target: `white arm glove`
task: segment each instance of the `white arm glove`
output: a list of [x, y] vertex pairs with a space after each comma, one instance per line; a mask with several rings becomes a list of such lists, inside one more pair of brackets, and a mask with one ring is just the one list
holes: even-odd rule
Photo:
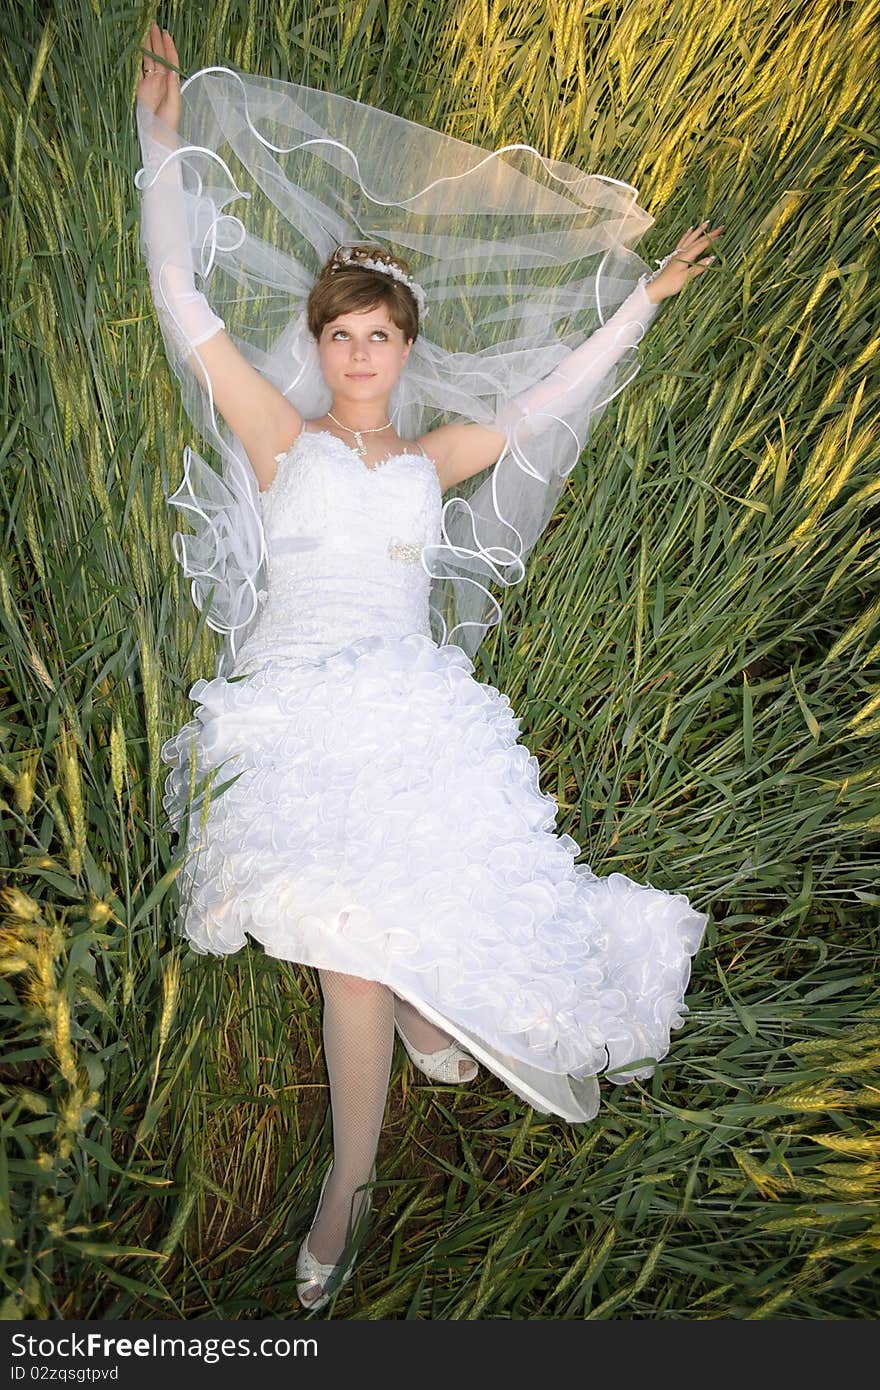
[[225, 326], [224, 321], [213, 313], [204, 295], [196, 289], [186, 202], [183, 186], [179, 158], [171, 157], [181, 143], [175, 132], [139, 102], [136, 115], [143, 165], [135, 177], [135, 184], [141, 191], [141, 245], [146, 261], [156, 310], [184, 357]]
[[536, 384], [509, 398], [496, 420], [502, 427], [513, 424], [518, 442], [535, 435], [552, 424], [555, 417], [569, 417], [591, 399], [600, 383], [612, 369], [626, 350], [635, 346], [643, 337], [659, 306], [650, 300], [645, 289], [646, 283], [657, 276], [670, 256], [660, 261], [656, 271], [643, 274], [634, 289], [609, 319]]

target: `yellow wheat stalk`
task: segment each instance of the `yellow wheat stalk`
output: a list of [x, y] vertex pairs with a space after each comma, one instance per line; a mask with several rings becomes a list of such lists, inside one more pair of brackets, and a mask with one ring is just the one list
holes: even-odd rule
[[58, 760], [60, 779], [72, 831], [72, 843], [68, 852], [68, 861], [71, 874], [76, 875], [81, 872], [86, 848], [86, 822], [77, 742], [70, 729], [63, 725], [60, 734], [61, 751]]
[[117, 802], [121, 809], [122, 803], [125, 769], [126, 765], [126, 744], [124, 728], [121, 716], [118, 711], [114, 711], [110, 739], [111, 769], [111, 781]]

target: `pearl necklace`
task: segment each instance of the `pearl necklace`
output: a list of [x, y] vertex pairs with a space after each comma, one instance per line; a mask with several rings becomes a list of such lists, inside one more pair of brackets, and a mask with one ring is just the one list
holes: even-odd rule
[[391, 426], [390, 420], [383, 426], [360, 430], [345, 426], [332, 415], [332, 412], [328, 411], [327, 416], [342, 428], [348, 432], [354, 434], [357, 447], [363, 458], [366, 459], [366, 455], [362, 435], [366, 433], [371, 433], [378, 432]]

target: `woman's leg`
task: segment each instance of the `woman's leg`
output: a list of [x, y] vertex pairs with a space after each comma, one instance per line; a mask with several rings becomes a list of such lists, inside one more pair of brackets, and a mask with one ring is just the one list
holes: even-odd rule
[[[366, 1194], [355, 1190], [370, 1180], [385, 1111], [393, 1046], [393, 995], [388, 987], [378, 982], [326, 970], [318, 970], [324, 1002], [323, 1023], [324, 1056], [329, 1078], [333, 1137], [333, 1168], [308, 1240], [308, 1248], [321, 1263], [338, 1263], [344, 1249], [348, 1225], [356, 1221]], [[306, 1297], [319, 1297], [320, 1290], [315, 1288]]]
[[[450, 1035], [423, 1017], [411, 1003], [394, 994], [394, 1016], [400, 1029], [405, 1035], [409, 1043], [418, 1051], [426, 1054], [443, 1050], [454, 1041]], [[477, 1064], [473, 1061], [459, 1061], [459, 1078], [464, 1081], [473, 1079], [478, 1071]]]

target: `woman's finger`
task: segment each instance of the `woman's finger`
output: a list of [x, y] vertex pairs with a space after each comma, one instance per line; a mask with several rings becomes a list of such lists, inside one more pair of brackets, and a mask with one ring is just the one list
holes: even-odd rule
[[[166, 58], [173, 64], [175, 68], [180, 69], [180, 60], [174, 43], [169, 31], [165, 30], [165, 36]], [[179, 72], [168, 72], [169, 78], [179, 81]]]
[[713, 241], [723, 230], [723, 223], [710, 231], [705, 232], [698, 229], [689, 229], [675, 250], [682, 250], [695, 251], [699, 249], [704, 249], [711, 245]]
[[699, 236], [701, 235], [712, 236], [723, 230], [724, 224], [719, 224], [709, 232], [704, 230], [709, 227], [711, 219], [707, 218], [700, 223], [688, 228], [685, 236]]
[[144, 48], [150, 50], [142, 55], [142, 68], [145, 76], [151, 76], [156, 73], [158, 66], [154, 54], [161, 51], [161, 37], [158, 33], [158, 26], [153, 22], [144, 42]]
[[151, 46], [153, 53], [158, 56], [152, 59], [152, 70], [162, 76], [165, 70], [162, 64], [158, 59], [164, 58], [164, 42], [161, 31], [157, 23], [153, 22], [151, 26]]

